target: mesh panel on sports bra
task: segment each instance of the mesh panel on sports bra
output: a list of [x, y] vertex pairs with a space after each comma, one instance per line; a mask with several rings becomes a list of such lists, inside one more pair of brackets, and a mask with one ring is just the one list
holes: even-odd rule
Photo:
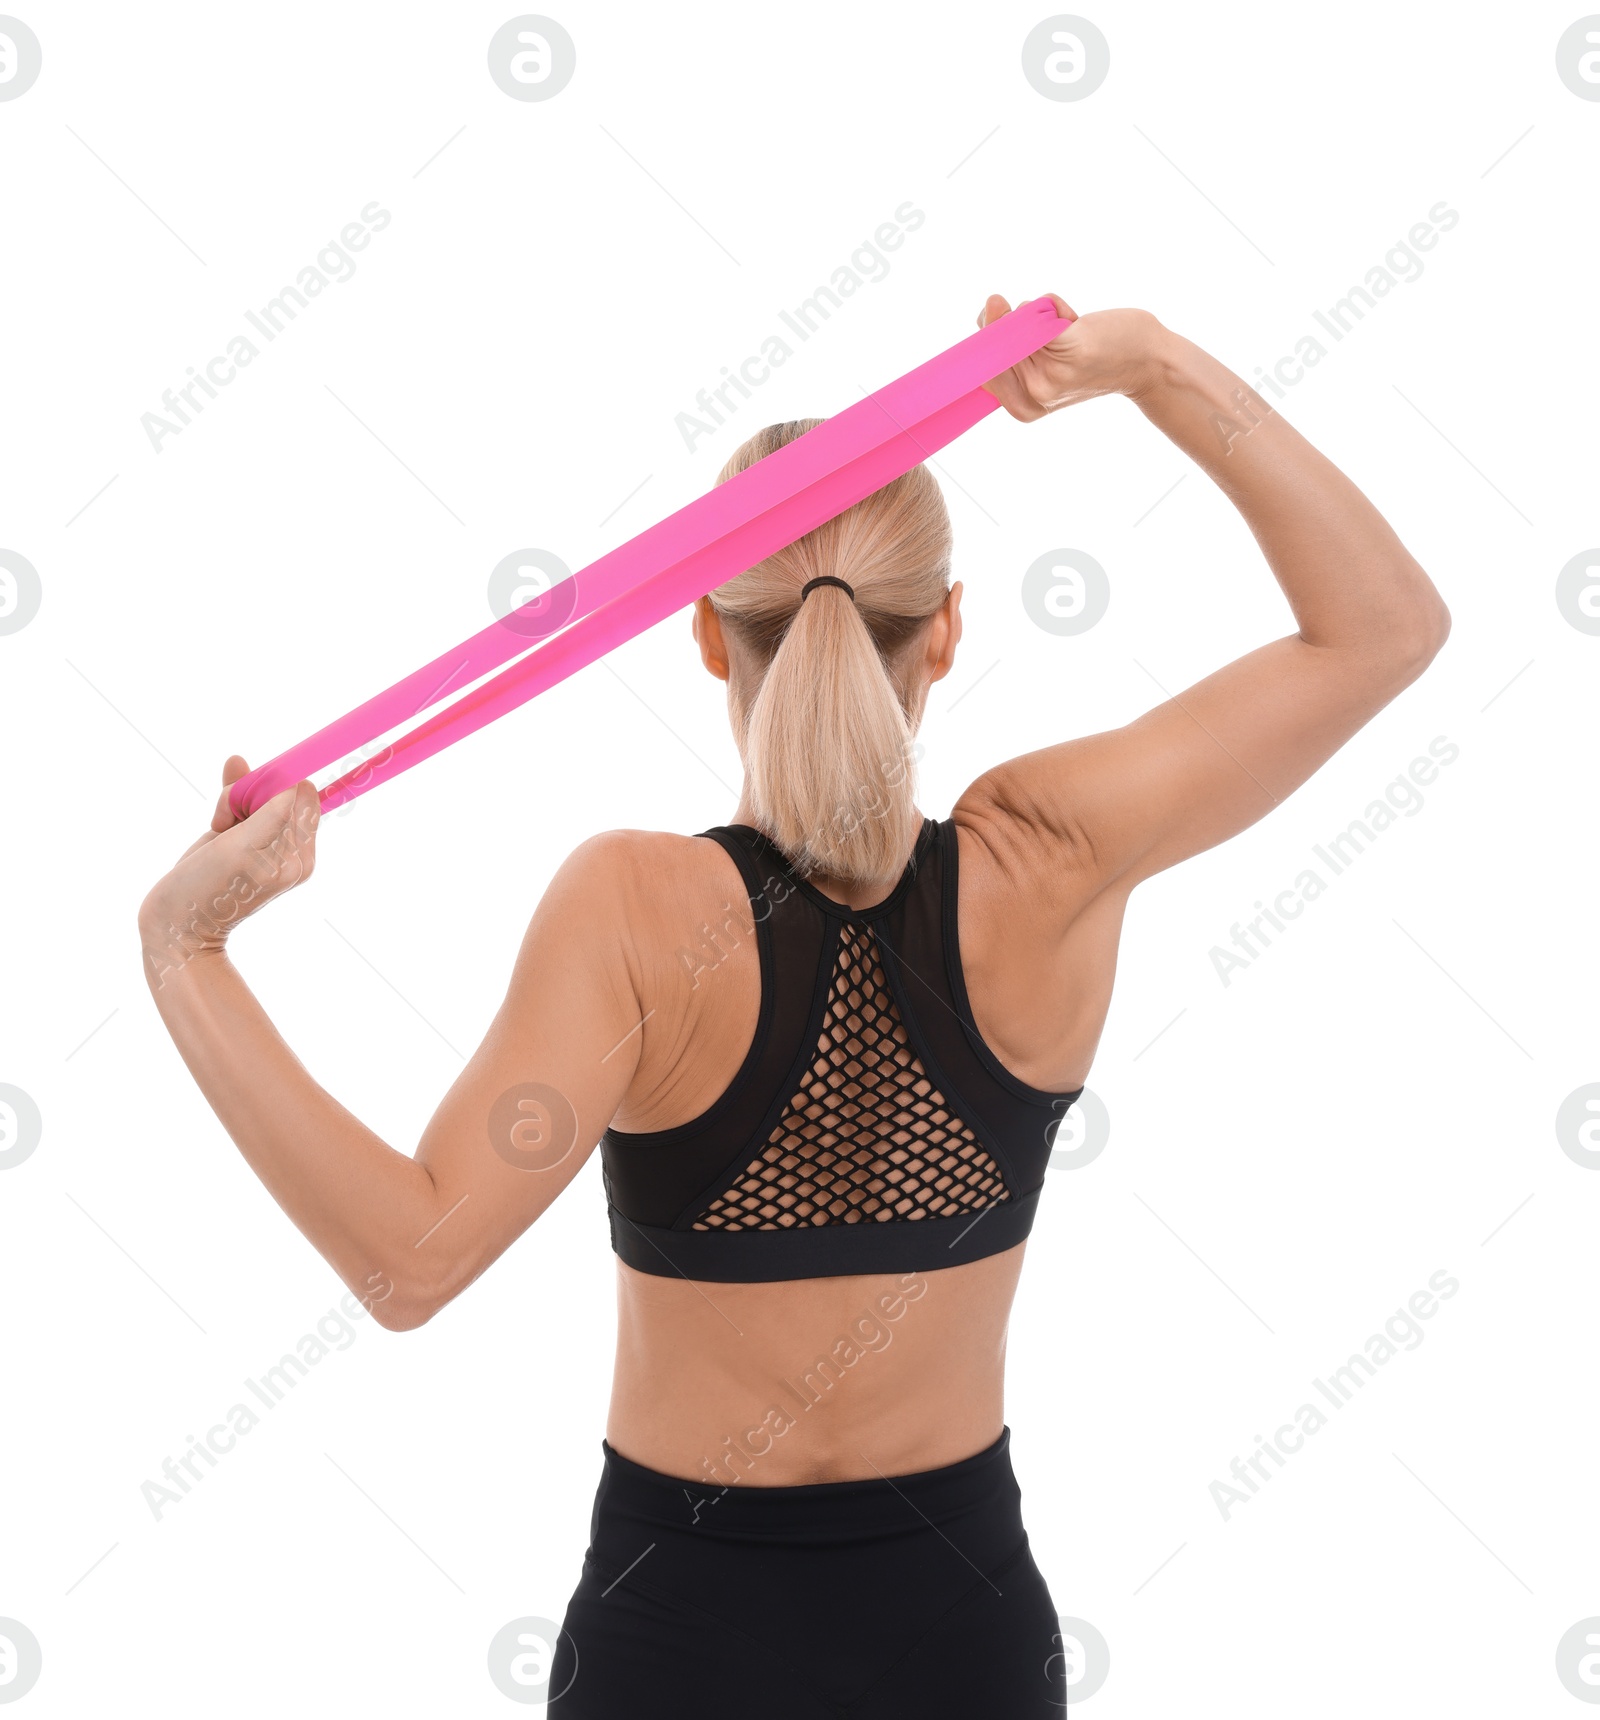
[[697, 1230], [756, 1230], [957, 1216], [1010, 1198], [999, 1167], [965, 1122], [947, 1106], [910, 1044], [885, 978], [872, 928], [845, 923], [841, 932], [816, 1056], [761, 1152], [732, 1186], [712, 1201], [692, 1226]]

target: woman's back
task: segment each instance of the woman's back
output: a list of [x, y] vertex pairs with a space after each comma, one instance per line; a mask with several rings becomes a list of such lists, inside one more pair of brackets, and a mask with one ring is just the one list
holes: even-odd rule
[[[880, 902], [844, 901], [795, 876], [775, 846], [744, 825], [693, 838], [629, 832], [610, 839], [633, 880], [628, 925], [641, 957], [642, 1042], [636, 1076], [602, 1144], [619, 1272], [619, 1350], [607, 1440], [623, 1455], [664, 1473], [773, 1486], [928, 1470], [988, 1445], [1001, 1433], [1005, 1327], [1055, 1128], [1082, 1087], [1109, 998], [1115, 935], [1066, 935], [1044, 961], [1028, 961], [1044, 917], [982, 836], [997, 818], [980, 783], [951, 821], [925, 824], [902, 878]], [[1009, 846], [1014, 861], [1028, 850], [1020, 831]]]

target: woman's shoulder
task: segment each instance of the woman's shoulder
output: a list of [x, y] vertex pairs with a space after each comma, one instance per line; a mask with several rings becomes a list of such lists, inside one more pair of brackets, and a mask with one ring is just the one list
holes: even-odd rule
[[[759, 949], [751, 918], [746, 884], [736, 860], [719, 842], [677, 832], [621, 829], [597, 833], [573, 850], [553, 881], [538, 912], [581, 918], [588, 931], [582, 946], [626, 981], [643, 1015], [661, 1018], [645, 1042], [645, 1090], [685, 1051], [684, 1033], [692, 1026], [707, 1026], [724, 1037], [746, 1037], [759, 1001]], [[700, 982], [712, 970], [726, 977], [710, 988]], [[664, 1034], [659, 1023], [673, 1024]]]
[[670, 950], [699, 936], [706, 921], [715, 924], [724, 911], [745, 897], [746, 887], [736, 862], [718, 842], [700, 836], [666, 831], [629, 828], [599, 832], [577, 845], [551, 882], [550, 891], [578, 910], [587, 908], [624, 927], [642, 950], [660, 945]]
[[621, 828], [594, 833], [572, 849], [565, 864], [593, 874], [609, 873], [621, 878], [636, 873], [648, 875], [664, 867], [691, 866], [709, 845], [699, 837], [675, 832], [634, 828]]
[[572, 850], [561, 870], [573, 869], [587, 876], [609, 879], [620, 885], [637, 884], [648, 889], [699, 876], [709, 870], [716, 871], [716, 859], [724, 853], [719, 844], [700, 835], [635, 828], [620, 828], [592, 834]]

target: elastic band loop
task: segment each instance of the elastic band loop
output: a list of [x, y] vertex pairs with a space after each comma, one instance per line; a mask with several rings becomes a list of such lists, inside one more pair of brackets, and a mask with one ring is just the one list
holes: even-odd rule
[[843, 590], [852, 601], [856, 598], [854, 588], [841, 578], [825, 575], [813, 578], [802, 586], [800, 596], [801, 603], [805, 600], [813, 590], [823, 586], [833, 586]]
[[236, 818], [246, 817], [278, 793], [374, 741], [515, 658], [520, 658], [319, 791], [323, 811], [339, 806], [503, 715], [790, 544], [918, 465], [1000, 405], [985, 386], [1070, 326], [1047, 297], [1020, 305], [932, 359], [790, 442], [235, 782], [228, 799]]

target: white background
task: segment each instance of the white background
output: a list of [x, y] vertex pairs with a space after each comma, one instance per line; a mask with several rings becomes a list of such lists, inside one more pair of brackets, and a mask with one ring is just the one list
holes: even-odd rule
[[[139, 1491], [344, 1293], [236, 1156], [162, 1031], [140, 976], [136, 903], [205, 822], [228, 751], [258, 762], [488, 621], [488, 570], [525, 545], [581, 565], [704, 490], [736, 441], [770, 420], [835, 411], [967, 333], [987, 292], [1147, 307], [1248, 377], [1278, 358], [1441, 199], [1460, 222], [1281, 405], [1371, 495], [1446, 595], [1455, 632], [1434, 667], [1265, 822], [1137, 894], [1092, 1087], [1112, 1116], [1111, 1143], [1089, 1167], [1052, 1173], [1013, 1322], [1008, 1414], [1034, 1548], [1061, 1612], [1091, 1621], [1111, 1646], [1095, 1716], [1579, 1715], [1554, 1672], [1557, 1640], [1599, 1607], [1594, 1426], [1599, 1177], [1559, 1149], [1557, 1105], [1595, 1079], [1594, 688], [1600, 645], [1557, 609], [1557, 570], [1600, 538], [1593, 473], [1596, 104], [1568, 92], [1554, 64], [1574, 7], [1092, 5], [1112, 70], [1090, 98], [1046, 101], [1020, 71], [1039, 6], [559, 6], [578, 72], [551, 101], [512, 101], [486, 72], [504, 6], [61, 7], [25, 1], [44, 72], [1, 116], [6, 332], [0, 543], [39, 569], [43, 607], [0, 646], [5, 821], [0, 1076], [37, 1101], [44, 1142], [0, 1179], [1, 1607], [43, 1643], [45, 1673], [19, 1713], [505, 1714], [484, 1652], [510, 1618], [561, 1616], [584, 1550], [609, 1378], [614, 1296], [597, 1160], [511, 1254], [422, 1331], [393, 1337], [367, 1321], [159, 1522]], [[685, 616], [324, 824], [316, 879], [239, 933], [234, 957], [312, 1073], [371, 1126], [408, 1149], [496, 1008], [522, 928], [555, 866], [588, 833], [619, 825], [693, 831], [731, 816], [739, 777], [719, 689], [695, 665]], [[1293, 623], [1230, 505], [1125, 402], [1111, 399], [1029, 426], [993, 417], [940, 456], [968, 596], [962, 657], [928, 712], [922, 805], [940, 817], [974, 774], [1010, 753], [1120, 723]], [[899, 252], [717, 433], [689, 452], [674, 422], [908, 199], [927, 217]], [[335, 285], [158, 454], [139, 424], [374, 199], [393, 220]], [[1207, 1491], [1441, 1268], [1460, 1293], [1229, 1522]], [[1209, 955], [1440, 736], [1460, 757], [1258, 961], [1222, 985]], [[1022, 570], [1060, 546], [1094, 555], [1113, 585], [1106, 619], [1073, 639], [1040, 630], [1020, 604]]]

